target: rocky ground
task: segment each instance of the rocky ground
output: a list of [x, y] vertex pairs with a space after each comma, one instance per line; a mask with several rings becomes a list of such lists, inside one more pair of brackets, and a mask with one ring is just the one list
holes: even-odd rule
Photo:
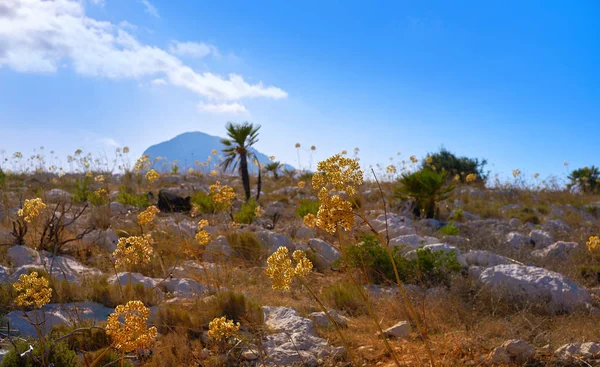
[[[36, 330], [14, 305], [10, 284], [36, 268], [53, 278], [53, 301], [43, 307], [42, 330], [49, 335], [93, 324], [102, 327], [125, 291], [131, 298], [140, 299], [151, 309], [150, 324], [160, 329], [156, 344], [149, 353], [131, 353], [129, 360], [136, 365], [159, 366], [192, 365], [202, 366], [225, 365], [350, 365], [351, 355], [358, 366], [396, 365], [369, 313], [359, 306], [347, 306], [364, 300], [341, 300], [331, 291], [346, 286], [352, 273], [369, 295], [370, 304], [401, 366], [429, 365], [426, 350], [396, 285], [384, 281], [373, 285], [357, 271], [340, 266], [341, 249], [337, 238], [322, 230], [305, 226], [296, 212], [303, 202], [317, 199], [309, 184], [299, 189], [298, 180], [266, 178], [259, 201], [265, 213], [250, 224], [233, 227], [227, 213], [160, 213], [148, 226], [138, 227], [136, 217], [144, 208], [117, 201], [121, 177], [115, 176], [89, 189], [109, 187], [108, 202], [100, 205], [74, 204], [73, 177], [38, 176], [10, 178], [2, 190], [0, 209], [0, 279], [3, 283], [2, 310], [3, 354], [10, 350], [9, 338], [35, 338]], [[600, 365], [600, 261], [587, 250], [586, 240], [599, 232], [600, 202], [598, 197], [554, 191], [459, 186], [441, 208], [440, 220], [413, 218], [403, 202], [391, 198], [391, 183], [383, 183], [383, 195], [372, 182], [361, 186], [361, 210], [368, 217], [372, 227], [358, 221], [353, 230], [343, 234], [344, 247], [359, 243], [365, 234], [377, 231], [409, 259], [421, 248], [455, 255], [461, 270], [446, 273], [447, 281], [433, 285], [407, 281], [404, 288], [424, 325], [437, 366], [514, 365], [549, 366]], [[305, 288], [295, 283], [290, 291], [272, 291], [271, 280], [264, 273], [266, 258], [283, 245], [292, 250], [310, 250], [315, 267], [305, 280], [337, 322], [351, 350], [349, 354], [329, 319]], [[111, 257], [120, 237], [143, 233], [152, 237], [156, 255], [149, 264], [128, 269], [115, 269]], [[182, 197], [208, 191], [216, 177], [164, 176], [152, 184], [142, 183], [137, 186], [138, 194], [164, 188]], [[12, 223], [24, 199], [41, 197], [48, 207], [30, 227], [21, 246], [14, 240]], [[240, 320], [242, 335], [236, 343], [214, 343], [207, 337], [208, 321], [226, 314]], [[44, 245], [44, 218], [54, 215], [64, 227], [61, 246]], [[208, 219], [212, 241], [200, 250], [193, 245], [199, 219]], [[220, 177], [221, 182], [233, 186], [239, 198], [243, 192], [238, 177]], [[80, 356], [98, 349], [99, 345], [72, 345]], [[250, 247], [239, 237], [247, 232], [260, 246]], [[236, 199], [232, 210], [240, 210], [242, 202]], [[454, 231], [443, 230], [451, 220]], [[384, 213], [383, 197], [388, 205]]]

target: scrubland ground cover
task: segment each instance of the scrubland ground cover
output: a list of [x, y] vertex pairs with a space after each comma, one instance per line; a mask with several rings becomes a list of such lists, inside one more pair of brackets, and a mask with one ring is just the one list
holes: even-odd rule
[[[508, 182], [491, 179], [484, 170], [485, 161], [457, 157], [443, 149], [420, 160], [416, 157], [363, 172], [355, 149], [353, 156], [343, 152], [298, 172], [280, 172], [278, 164], [260, 168], [249, 150], [259, 131], [253, 126], [230, 125], [226, 156], [219, 160], [219, 151], [190, 170], [180, 172], [176, 162], [165, 165], [143, 156], [130, 166], [126, 150], [119, 150], [114, 165], [119, 175], [79, 151], [69, 159], [69, 171], [47, 166], [41, 159], [25, 164], [17, 153], [0, 174], [0, 302], [3, 366], [234, 366], [275, 365], [372, 366], [465, 366], [506, 365], [545, 366], [598, 365], [600, 361], [600, 239], [600, 195], [593, 167], [574, 171], [565, 183], [526, 178], [516, 169]], [[187, 200], [192, 210], [172, 213], [160, 200]]]

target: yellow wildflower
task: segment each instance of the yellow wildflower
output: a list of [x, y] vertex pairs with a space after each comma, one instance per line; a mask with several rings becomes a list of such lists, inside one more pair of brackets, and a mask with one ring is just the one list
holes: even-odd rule
[[148, 240], [148, 237], [138, 236], [131, 236], [126, 238], [125, 237], [118, 239], [117, 247], [113, 253], [115, 260], [115, 265], [120, 266], [149, 263], [154, 251]]
[[457, 181], [456, 182], [460, 181], [460, 176], [461, 175], [457, 174], [453, 177], [453, 181]]
[[37, 198], [33, 199], [26, 199], [23, 205], [23, 208], [18, 210], [17, 215], [22, 218], [26, 222], [30, 222], [41, 213], [39, 212], [47, 207], [43, 202], [41, 198]]
[[516, 169], [512, 171], [512, 174], [514, 178], [516, 178], [521, 175], [521, 171], [518, 169]]
[[150, 314], [150, 310], [140, 301], [128, 301], [126, 305], [119, 305], [115, 308], [115, 312], [108, 316], [106, 330], [106, 334], [112, 338], [114, 347], [123, 352], [131, 352], [140, 349], [147, 349], [151, 347], [157, 335], [157, 330], [155, 327], [147, 328], [147, 320]]
[[305, 187], [306, 184], [305, 181], [299, 181], [297, 186], [301, 189]]
[[256, 206], [254, 213], [256, 217], [260, 218], [261, 217], [264, 215], [264, 209], [259, 205], [260, 206]]
[[225, 206], [231, 206], [232, 202], [236, 197], [234, 190], [230, 187], [225, 185], [221, 185], [221, 184], [218, 180], [216, 183], [210, 186], [210, 192], [213, 197], [214, 202], [218, 204], [222, 204]]
[[396, 174], [397, 172], [397, 170], [395, 166], [391, 164], [386, 167], [386, 172], [389, 174]]
[[149, 206], [148, 208], [139, 214], [137, 218], [139, 226], [140, 225], [145, 225], [153, 221], [155, 217], [160, 211], [156, 206]]
[[85, 177], [87, 178], [91, 178], [93, 177], [93, 173], [89, 171], [87, 173], [86, 171]]
[[216, 170], [212, 170], [210, 174], [210, 175], [214, 177], [217, 176], [217, 171]]
[[105, 177], [103, 175], [99, 175], [94, 178], [95, 182], [103, 183], [105, 181]]
[[159, 178], [160, 175], [159, 174], [156, 170], [152, 169], [148, 171], [145, 176], [149, 183], [151, 183], [155, 181]]
[[319, 162], [317, 166], [317, 172], [313, 175], [312, 182], [314, 190], [319, 190], [326, 188], [326, 193], [332, 190], [345, 191], [347, 195], [352, 196], [356, 195], [356, 188], [363, 183], [363, 173], [357, 160], [343, 157], [339, 153], [323, 161]]
[[471, 173], [467, 175], [465, 179], [467, 183], [475, 182], [477, 180], [477, 176], [475, 174]]
[[417, 163], [418, 161], [417, 157], [415, 155], [411, 155], [410, 157], [410, 161], [413, 163]]
[[354, 226], [354, 214], [352, 210], [352, 204], [348, 201], [343, 199], [338, 195], [330, 196], [326, 194], [324, 195], [320, 194], [319, 197], [321, 204], [317, 216], [317, 226], [331, 233], [335, 233], [339, 227], [349, 230]]
[[294, 276], [305, 277], [312, 269], [312, 264], [303, 251], [295, 251], [293, 255], [294, 260], [297, 262], [296, 267], [292, 267], [292, 260], [288, 257], [289, 251], [287, 247], [281, 246], [267, 259], [267, 266], [265, 273], [268, 277], [273, 279], [272, 286], [273, 290], [290, 290]]
[[429, 155], [427, 158], [426, 156], [426, 163], [431, 164], [433, 160]]
[[195, 237], [197, 243], [202, 246], [208, 245], [208, 244], [212, 240], [211, 235], [203, 228], [209, 225], [208, 221], [205, 219], [203, 219], [198, 222], [198, 226], [197, 227], [198, 231]]
[[212, 149], [211, 154], [213, 155], [215, 155], [219, 152], [215, 149]]
[[317, 223], [317, 219], [315, 215], [311, 213], [309, 213], [305, 215], [303, 219], [303, 223], [308, 227], [314, 227], [316, 224]]
[[223, 317], [214, 319], [209, 323], [209, 327], [208, 336], [213, 339], [218, 341], [225, 340], [233, 336], [237, 336], [240, 326], [239, 322], [236, 324], [234, 324], [233, 320], [228, 320], [224, 315]]
[[15, 304], [19, 307], [26, 308], [31, 307], [40, 308], [51, 301], [52, 290], [49, 286], [49, 282], [46, 278], [38, 276], [38, 273], [34, 271], [29, 274], [21, 274], [18, 281], [13, 284], [13, 288], [19, 293], [15, 300]]
[[300, 148], [301, 147], [300, 143], [296, 143], [295, 146], [295, 148]]
[[587, 245], [589, 251], [592, 252], [594, 252], [600, 250], [600, 236], [591, 236], [587, 242], [586, 243], [586, 247]]

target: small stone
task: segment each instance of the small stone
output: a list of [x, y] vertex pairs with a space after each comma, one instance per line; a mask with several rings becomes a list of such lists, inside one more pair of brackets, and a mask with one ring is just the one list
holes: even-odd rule
[[384, 330], [384, 334], [389, 337], [404, 338], [408, 337], [410, 333], [411, 327], [409, 322], [407, 321], [401, 321], [386, 330]]

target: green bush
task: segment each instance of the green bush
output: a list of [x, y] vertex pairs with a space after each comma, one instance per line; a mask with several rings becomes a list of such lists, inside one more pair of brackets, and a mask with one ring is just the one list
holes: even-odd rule
[[454, 176], [459, 173], [461, 182], [465, 182], [467, 175], [474, 174], [479, 182], [483, 182], [488, 178], [488, 173], [484, 172], [484, 168], [487, 163], [485, 159], [480, 160], [475, 158], [462, 157], [458, 157], [444, 148], [441, 148], [439, 152], [427, 155], [431, 160], [430, 164], [438, 170], [443, 170]]
[[299, 205], [295, 212], [298, 217], [302, 218], [306, 215], [310, 213], [316, 216], [320, 205], [318, 200], [312, 200], [304, 199], [299, 202]]
[[254, 232], [245, 231], [243, 232], [228, 232], [225, 236], [233, 250], [233, 255], [238, 258], [251, 263], [257, 263], [264, 259], [266, 254]]
[[425, 167], [419, 171], [408, 174], [403, 174], [399, 180], [399, 186], [394, 188], [394, 196], [404, 200], [411, 199], [416, 200], [415, 215], [419, 217], [423, 216], [426, 218], [433, 218], [437, 216], [436, 203], [447, 199], [454, 188], [453, 184], [446, 184], [446, 179], [447, 175], [446, 171], [435, 171], [429, 167]]
[[577, 186], [581, 191], [588, 193], [592, 193], [600, 191], [600, 169], [594, 166], [582, 168], [572, 171], [568, 177], [570, 182], [567, 186], [570, 188]]
[[116, 197], [116, 201], [124, 205], [135, 206], [135, 207], [144, 208], [151, 206], [146, 194], [138, 194], [132, 191], [127, 189], [125, 185], [121, 185], [118, 193]]
[[203, 214], [214, 214], [219, 211], [219, 207], [214, 203], [213, 198], [209, 195], [203, 192], [199, 191], [194, 194], [191, 199], [191, 203], [197, 207], [199, 212]]
[[358, 289], [357, 290], [355, 285], [349, 282], [341, 282], [327, 288], [324, 293], [325, 297], [328, 301], [335, 309], [343, 311], [352, 316], [366, 315], [369, 312], [366, 304]]
[[[418, 248], [412, 257], [406, 257], [400, 252], [401, 248], [397, 246], [392, 249], [392, 255], [396, 264], [401, 281], [429, 287], [444, 284], [449, 285], [451, 273], [460, 271], [461, 267], [456, 258], [456, 253], [443, 251], [434, 252], [429, 249]], [[347, 265], [351, 268], [362, 270], [366, 268], [369, 281], [376, 284], [380, 284], [396, 280], [391, 260], [386, 249], [382, 246], [373, 235], [366, 235], [360, 244], [351, 246], [346, 249], [347, 259]], [[339, 265], [340, 259], [334, 265]]]
[[452, 222], [450, 222], [439, 230], [442, 235], [450, 235], [455, 236], [459, 234], [459, 228]]
[[243, 224], [249, 224], [253, 223], [256, 218], [256, 213], [255, 211], [258, 205], [254, 200], [255, 199], [251, 199], [247, 202], [243, 203], [239, 211], [234, 213], [233, 217], [235, 222]]
[[459, 208], [456, 208], [453, 213], [452, 218], [457, 221], [462, 221], [464, 218], [464, 212], [463, 208]]
[[86, 201], [92, 192], [90, 191], [89, 186], [93, 180], [89, 177], [85, 176], [81, 179], [77, 178], [75, 182], [75, 187], [73, 190], [73, 201], [77, 203], [82, 203]]
[[[19, 355], [18, 356], [13, 346], [10, 347], [8, 352], [4, 357], [2, 361], [2, 367], [34, 367], [40, 365], [34, 361], [30, 353], [21, 358], [20, 355], [28, 350], [29, 350], [30, 342], [22, 340], [15, 340]], [[55, 366], [68, 367], [74, 367], [78, 366], [78, 358], [76, 353], [68, 347], [67, 343], [59, 342], [54, 345], [51, 351], [46, 362], [49, 363], [54, 363]], [[33, 355], [39, 358], [41, 355], [41, 349], [39, 344], [33, 342]]]

